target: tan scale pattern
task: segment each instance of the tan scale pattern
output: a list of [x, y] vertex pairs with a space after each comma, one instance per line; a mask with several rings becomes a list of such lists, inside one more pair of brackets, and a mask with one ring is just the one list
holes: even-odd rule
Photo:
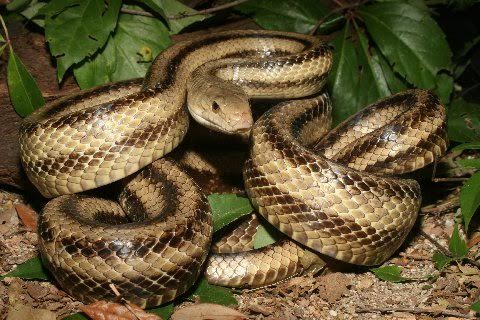
[[[102, 299], [115, 300], [115, 295], [108, 284], [114, 284], [124, 298], [144, 308], [158, 305], [170, 301], [187, 290], [195, 281], [199, 274], [210, 245], [212, 229], [211, 216], [206, 198], [193, 180], [171, 161], [166, 159], [160, 159], [136, 175], [125, 187], [120, 196], [119, 202], [123, 205], [123, 210], [116, 202], [83, 196], [67, 195], [59, 197], [49, 202], [44, 209], [39, 221], [40, 251], [42, 258], [63, 289], [84, 303]], [[136, 211], [138, 207], [147, 209], [148, 217], [139, 217]]]
[[[311, 145], [318, 136], [308, 136], [302, 133], [303, 127], [311, 129], [307, 124], [313, 121], [319, 124], [323, 122], [328, 128], [331, 108], [327, 95], [323, 95], [313, 98], [280, 104], [262, 116], [254, 125], [251, 135], [250, 158], [245, 165], [244, 176], [247, 193], [260, 214], [281, 231], [300, 243], [319, 252], [340, 260], [355, 264], [372, 265], [382, 263], [400, 246], [415, 222], [421, 201], [420, 187], [416, 181], [369, 173], [344, 166], [349, 161], [336, 162], [334, 151], [327, 157], [304, 146]], [[370, 108], [377, 108], [376, 119], [364, 125], [355, 121], [361, 116], [354, 116], [342, 126], [358, 132], [367, 131], [367, 127], [381, 128], [380, 122], [386, 124], [387, 131], [397, 127], [393, 123], [398, 120], [400, 129], [406, 117], [390, 115], [393, 107], [403, 95], [409, 96], [411, 102], [406, 104], [405, 111], [421, 109], [424, 104], [423, 96], [427, 93], [421, 91], [410, 91], [391, 97], [365, 109], [368, 114]], [[444, 109], [437, 99], [431, 98], [427, 104], [434, 116], [430, 117], [428, 112], [420, 117], [406, 118], [409, 126], [430, 130], [438, 137], [431, 141], [438, 144], [430, 149], [441, 156], [446, 146]], [[416, 153], [398, 153], [398, 158], [402, 158], [406, 163], [404, 167], [410, 170], [413, 165], [418, 169], [429, 161], [418, 163]], [[379, 140], [372, 134], [372, 145]], [[365, 149], [355, 150], [351, 154], [360, 153]], [[342, 136], [349, 143], [346, 131]], [[326, 131], [320, 126], [319, 131]]]
[[[306, 93], [312, 94], [320, 90], [331, 64], [331, 49], [316, 37], [286, 32], [254, 30], [238, 31], [234, 30], [202, 36], [194, 40], [177, 43], [159, 54], [150, 68], [141, 89], [138, 80], [128, 82], [121, 91], [124, 83], [110, 84], [62, 99], [34, 112], [23, 122], [20, 132], [21, 160], [29, 179], [45, 197], [52, 197], [84, 191], [113, 182], [133, 173], [169, 152], [181, 142], [188, 128], [188, 118], [185, 106], [187, 92], [200, 95], [189, 96], [188, 105], [195, 119], [217, 130], [231, 131], [235, 129], [239, 122], [251, 117], [248, 107], [248, 95], [257, 96], [256, 90], [273, 89], [295, 97]], [[238, 59], [245, 55], [249, 60], [240, 59], [236, 65], [231, 67], [238, 71], [249, 68], [243, 76], [226, 79], [214, 78], [215, 83], [198, 82], [194, 75], [191, 82], [197, 84], [188, 89], [187, 84], [194, 70], [208, 62], [231, 57]], [[222, 104], [222, 110], [212, 113], [212, 100], [203, 105], [203, 95], [209, 90], [214, 90], [214, 98], [225, 100]], [[241, 111], [237, 105], [237, 101], [247, 102]], [[285, 79], [296, 79], [284, 88]], [[305, 66], [310, 72], [304, 76]]]
[[236, 253], [211, 254], [207, 261], [207, 268], [205, 274], [209, 283], [224, 286], [242, 288], [256, 288], [270, 285], [302, 273], [308, 270], [318, 269], [324, 266], [323, 262], [316, 254], [302, 248], [291, 240], [283, 240], [279, 242], [260, 249]]

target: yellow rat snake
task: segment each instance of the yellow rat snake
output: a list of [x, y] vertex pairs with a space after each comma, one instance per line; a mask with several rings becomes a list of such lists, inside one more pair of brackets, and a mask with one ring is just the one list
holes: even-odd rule
[[[326, 94], [315, 95], [322, 89], [331, 67], [332, 49], [316, 37], [284, 32], [246, 30], [216, 33], [172, 45], [156, 58], [143, 81], [134, 80], [97, 87], [53, 102], [31, 114], [22, 124], [20, 133], [21, 161], [30, 180], [46, 198], [57, 197], [45, 205], [39, 221], [40, 249], [42, 258], [59, 283], [68, 293], [85, 302], [115, 298], [111, 288], [112, 283], [124, 298], [143, 307], [151, 307], [171, 300], [186, 291], [197, 279], [210, 247], [212, 224], [209, 206], [199, 187], [174, 161], [163, 157], [179, 144], [187, 133], [190, 115], [198, 122], [217, 131], [245, 134], [253, 125], [249, 102], [251, 98], [309, 98], [280, 104], [264, 114], [253, 126], [250, 133], [250, 153], [244, 169], [245, 188], [254, 206], [269, 222], [295, 241], [287, 240], [261, 249], [238, 253], [228, 239], [218, 245], [208, 261], [206, 276], [210, 283], [242, 287], [254, 287], [275, 282], [316, 266], [319, 260], [314, 251], [354, 264], [377, 264], [389, 257], [401, 244], [415, 221], [421, 200], [420, 188], [416, 181], [390, 176], [413, 171], [430, 163], [446, 150], [445, 110], [436, 97], [427, 91], [413, 90], [393, 96], [366, 108], [329, 133], [331, 105]], [[123, 187], [117, 201], [75, 194], [120, 180]]]

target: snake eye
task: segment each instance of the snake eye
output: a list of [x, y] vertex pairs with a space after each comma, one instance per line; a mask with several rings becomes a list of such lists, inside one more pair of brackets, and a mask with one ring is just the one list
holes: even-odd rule
[[215, 101], [213, 101], [212, 106], [212, 112], [213, 110], [216, 114], [220, 109], [220, 108], [219, 104]]

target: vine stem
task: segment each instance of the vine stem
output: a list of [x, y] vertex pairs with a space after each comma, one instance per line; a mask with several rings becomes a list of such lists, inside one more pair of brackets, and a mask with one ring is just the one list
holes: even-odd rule
[[222, 5], [216, 6], [211, 8], [198, 11], [199, 12], [187, 13], [187, 12], [167, 17], [170, 19], [181, 19], [187, 17], [195, 16], [200, 15], [205, 15], [216, 12], [220, 11], [239, 5], [248, 1], [250, 0], [236, 0]]
[[[239, 5], [248, 1], [249, 0], [237, 0], [221, 5], [191, 13], [186, 12], [171, 16], [166, 17], [171, 20], [175, 20], [193, 16], [202, 15], [208, 15], [208, 14], [220, 11]], [[155, 17], [155, 15], [151, 13], [146, 11], [129, 9], [125, 8], [121, 8], [119, 12], [135, 15], [150, 17]]]
[[6, 42], [8, 45], [10, 50], [13, 51], [13, 50], [10, 39], [9, 33], [5, 23], [2, 15], [0, 15], [0, 21], [5, 34]]
[[363, 5], [369, 1], [370, 0], [366, 0], [364, 1], [360, 1], [356, 3], [349, 5], [343, 5], [331, 11], [318, 21], [309, 33], [311, 35], [315, 34], [315, 33], [322, 24], [326, 22], [326, 20], [332, 16], [333, 15], [349, 9], [352, 9]]

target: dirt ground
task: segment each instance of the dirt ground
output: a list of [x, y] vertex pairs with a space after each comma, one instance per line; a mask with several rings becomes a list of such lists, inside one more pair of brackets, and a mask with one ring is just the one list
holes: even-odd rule
[[[432, 281], [420, 280], [403, 283], [392, 283], [379, 280], [367, 269], [333, 271], [321, 276], [309, 276], [297, 277], [275, 286], [254, 291], [236, 294], [239, 303], [237, 309], [250, 318], [259, 319], [437, 319], [475, 319], [474, 313], [468, 308], [480, 296], [480, 269], [471, 265], [453, 265], [440, 274], [435, 269], [431, 257], [436, 248], [431, 241], [420, 235], [419, 228], [446, 247], [447, 240], [453, 229], [453, 212], [436, 216], [422, 216], [405, 244], [387, 263], [402, 266], [404, 277], [424, 279], [429, 276], [435, 276]], [[17, 319], [7, 315], [10, 310], [35, 309], [33, 314], [38, 317], [43, 314], [61, 319], [65, 316], [78, 311], [81, 303], [74, 300], [54, 285], [47, 282], [22, 280], [18, 278], [6, 278], [0, 282], [0, 319]], [[17, 265], [36, 255], [37, 234], [24, 226], [15, 209], [15, 204], [30, 203], [20, 195], [10, 191], [0, 190], [0, 274], [5, 274]], [[185, 303], [175, 308], [180, 308], [190, 303]]]

